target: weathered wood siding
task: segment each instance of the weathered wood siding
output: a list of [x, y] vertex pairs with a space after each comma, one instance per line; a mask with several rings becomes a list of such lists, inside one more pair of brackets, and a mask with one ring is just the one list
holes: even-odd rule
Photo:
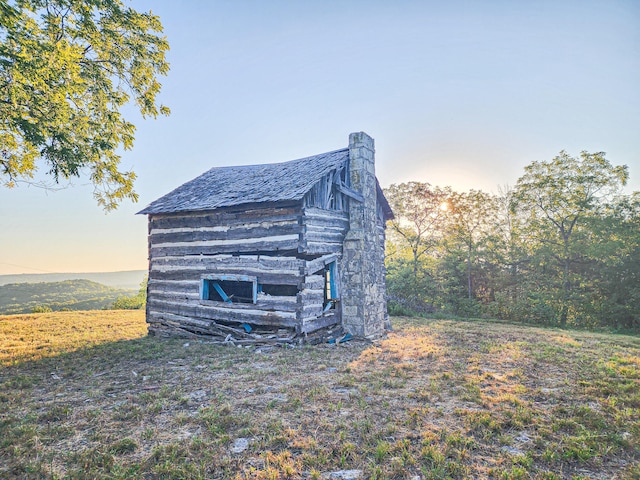
[[349, 218], [347, 213], [333, 210], [326, 210], [310, 207], [306, 207], [302, 213], [302, 232], [299, 252], [311, 255], [316, 254], [339, 253], [342, 251], [342, 246], [345, 235], [349, 228]]
[[152, 258], [149, 275], [149, 280], [155, 282], [164, 282], [195, 281], [199, 282], [203, 275], [214, 273], [229, 274], [243, 274], [260, 277], [261, 283], [288, 285], [298, 285], [302, 282], [301, 271], [304, 267], [304, 261], [295, 257], [285, 256], [281, 257], [265, 255], [241, 255], [220, 254], [214, 255], [171, 256]]
[[[243, 211], [225, 211], [171, 215], [149, 215], [149, 274], [147, 316], [150, 332], [177, 329], [200, 334], [210, 334], [220, 328], [219, 322], [271, 327], [287, 328], [298, 334], [312, 332], [320, 328], [340, 322], [339, 308], [324, 313], [324, 276], [317, 274], [330, 262], [338, 260], [341, 249], [341, 242], [348, 227], [348, 219], [343, 212], [327, 211], [316, 208], [303, 209], [295, 206], [283, 208], [262, 208]], [[201, 288], [204, 276], [213, 275], [244, 275], [256, 278], [259, 284], [296, 287], [298, 295], [280, 296], [258, 293], [256, 303], [230, 303], [201, 299]]]
[[150, 258], [169, 256], [213, 255], [224, 253], [244, 253], [297, 251], [300, 240], [301, 228], [299, 221], [301, 209], [294, 207], [287, 208], [267, 208], [242, 211], [223, 211], [198, 214], [194, 213], [179, 215], [151, 215], [149, 222]]

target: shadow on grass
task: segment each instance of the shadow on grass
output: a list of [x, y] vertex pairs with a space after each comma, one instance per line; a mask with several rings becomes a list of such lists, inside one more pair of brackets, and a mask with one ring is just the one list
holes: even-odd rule
[[[96, 345], [90, 345], [70, 351], [63, 351], [34, 360], [25, 359], [10, 365], [0, 365], [0, 384], [4, 384], [10, 388], [24, 384], [32, 386], [37, 378], [41, 381], [49, 383], [61, 380], [62, 378], [73, 379], [103, 374], [111, 370], [118, 370], [148, 361], [162, 359], [169, 360], [178, 356], [184, 342], [177, 339], [160, 339], [146, 336], [141, 338], [101, 343]], [[25, 379], [33, 376], [31, 381]]]

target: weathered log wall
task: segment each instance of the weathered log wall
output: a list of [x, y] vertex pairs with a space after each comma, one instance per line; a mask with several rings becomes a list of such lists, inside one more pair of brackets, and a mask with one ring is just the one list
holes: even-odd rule
[[290, 207], [288, 208], [267, 208], [233, 212], [225, 211], [199, 214], [173, 215], [150, 215], [149, 226], [150, 258], [170, 256], [214, 255], [224, 253], [280, 252], [297, 251], [302, 230], [299, 222], [300, 208]]
[[302, 232], [299, 252], [312, 255], [316, 254], [341, 253], [344, 237], [349, 228], [349, 218], [348, 214], [344, 212], [318, 209], [318, 208], [307, 207], [303, 210], [302, 221]]
[[[278, 338], [292, 338], [340, 323], [340, 308], [325, 310], [325, 281], [322, 272], [326, 265], [339, 260], [344, 236], [348, 228], [348, 218], [344, 212], [292, 206], [263, 208], [240, 211], [223, 210], [214, 212], [162, 215], [149, 215], [149, 274], [147, 316], [150, 332], [167, 332], [216, 336], [222, 339], [229, 335], [231, 329], [236, 340], [244, 335], [238, 325], [247, 324], [256, 329], [281, 330]], [[243, 275], [253, 278], [268, 291], [268, 286], [291, 286], [298, 290], [297, 295], [278, 296], [258, 293], [255, 303], [230, 303], [202, 298], [203, 278], [212, 275]]]

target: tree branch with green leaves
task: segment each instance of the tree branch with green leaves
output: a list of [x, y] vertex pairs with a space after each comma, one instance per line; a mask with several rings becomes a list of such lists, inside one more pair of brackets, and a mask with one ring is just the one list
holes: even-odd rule
[[135, 173], [121, 171], [119, 150], [131, 150], [134, 140], [135, 126], [123, 117], [120, 111], [127, 103], [134, 103], [144, 118], [169, 114], [169, 109], [157, 102], [161, 86], [157, 78], [168, 73], [169, 67], [165, 55], [169, 48], [159, 18], [151, 13], [140, 13], [128, 7], [120, 0], [84, 0], [79, 2], [67, 0], [0, 0], [0, 181], [9, 188], [22, 181], [31, 181], [40, 169], [45, 168], [55, 183], [86, 175], [93, 182], [96, 201], [107, 211], [114, 209], [125, 199], [136, 201], [138, 197], [134, 190]]

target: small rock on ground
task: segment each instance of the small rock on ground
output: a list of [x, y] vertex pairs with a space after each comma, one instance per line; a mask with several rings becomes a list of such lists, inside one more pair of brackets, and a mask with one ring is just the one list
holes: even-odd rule
[[355, 470], [343, 470], [326, 473], [322, 475], [322, 479], [328, 479], [335, 480], [333, 479], [346, 480], [356, 480], [361, 478], [363, 473], [361, 470], [353, 469]]
[[231, 449], [231, 453], [237, 454], [241, 453], [247, 449], [249, 445], [249, 439], [245, 438], [236, 438]]
[[500, 449], [504, 452], [508, 453], [515, 456], [518, 455], [523, 455], [524, 453], [520, 450], [517, 448], [509, 446], [505, 446]]
[[204, 400], [207, 396], [207, 392], [204, 390], [197, 390], [190, 393], [189, 396], [190, 401], [195, 402], [200, 402]]

